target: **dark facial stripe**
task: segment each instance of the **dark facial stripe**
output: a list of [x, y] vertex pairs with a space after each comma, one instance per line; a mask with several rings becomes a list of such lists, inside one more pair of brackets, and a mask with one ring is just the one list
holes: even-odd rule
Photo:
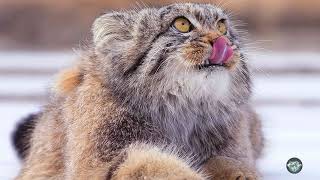
[[158, 72], [160, 71], [163, 66], [163, 63], [167, 57], [167, 54], [165, 54], [165, 50], [163, 50], [155, 65], [150, 72], [149, 75], [153, 75], [157, 73]]
[[[166, 47], [162, 50], [160, 55], [155, 65], [149, 73], [149, 75], [153, 75], [160, 71], [163, 66], [165, 60], [167, 59], [168, 55], [167, 53], [170, 52], [172, 52], [176, 50], [176, 48], [170, 48], [171, 47], [173, 46], [173, 43], [168, 43], [164, 46]], [[169, 47], [170, 49], [169, 51], [168, 49]]]
[[150, 46], [143, 54], [138, 57], [133, 65], [124, 72], [124, 76], [127, 76], [131, 74], [137, 70], [140, 65], [142, 65], [145, 58], [151, 49], [152, 46]]
[[194, 11], [194, 15], [195, 17], [198, 21], [199, 22], [203, 23], [204, 22], [203, 17], [200, 11], [196, 11], [195, 13]]
[[149, 52], [152, 48], [153, 43], [158, 39], [159, 39], [159, 38], [164, 32], [160, 33], [151, 41], [151, 42], [147, 50], [136, 59], [134, 64], [124, 72], [124, 76], [127, 76], [135, 72], [138, 68], [140, 66], [143, 64], [144, 60], [148, 54]]
[[[173, 43], [169, 43], [165, 45], [165, 47], [162, 51], [158, 59], [157, 58], [157, 63], [155, 65], [149, 73], [149, 75], [153, 75], [160, 71], [164, 64], [164, 62], [168, 57], [168, 53], [169, 53], [173, 52], [177, 50], [177, 47], [173, 48]], [[176, 42], [175, 44], [176, 46], [178, 41], [178, 44], [183, 44], [187, 41], [189, 37], [183, 37], [179, 38], [176, 38], [175, 40]]]

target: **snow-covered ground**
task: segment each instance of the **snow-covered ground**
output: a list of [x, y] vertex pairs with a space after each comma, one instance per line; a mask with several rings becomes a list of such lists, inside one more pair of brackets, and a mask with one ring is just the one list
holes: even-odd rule
[[[257, 111], [262, 118], [267, 141], [264, 156], [259, 162], [260, 168], [266, 180], [313, 180], [320, 179], [319, 165], [320, 161], [320, 133], [319, 129], [320, 105], [320, 67], [318, 63], [320, 62], [320, 53], [273, 53], [266, 54], [252, 61], [253, 68], [257, 69], [254, 80], [254, 96], [253, 100]], [[0, 110], [2, 122], [0, 128], [0, 179], [12, 179], [17, 173], [19, 169], [19, 161], [16, 157], [11, 145], [10, 136], [18, 120], [29, 113], [39, 111], [43, 102], [43, 100], [53, 78], [52, 74], [59, 69], [68, 65], [73, 61], [75, 56], [69, 52], [50, 53], [46, 52], [37, 53], [21, 52], [0, 52]], [[297, 157], [301, 159], [303, 163], [303, 169], [299, 174], [295, 175], [290, 174], [286, 169], [286, 161], [292, 157]]]

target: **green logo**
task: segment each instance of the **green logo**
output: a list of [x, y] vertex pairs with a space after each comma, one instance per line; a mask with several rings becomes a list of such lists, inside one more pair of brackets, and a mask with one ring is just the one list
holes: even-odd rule
[[287, 169], [290, 173], [295, 174], [299, 173], [302, 169], [303, 165], [301, 160], [297, 158], [292, 158], [288, 160], [286, 165]]

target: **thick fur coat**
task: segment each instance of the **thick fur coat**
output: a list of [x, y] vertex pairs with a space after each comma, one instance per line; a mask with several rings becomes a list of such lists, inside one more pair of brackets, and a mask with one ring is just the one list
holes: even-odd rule
[[[260, 176], [255, 166], [256, 159], [260, 156], [263, 144], [260, 122], [250, 105], [251, 82], [240, 34], [234, 28], [232, 22], [224, 11], [213, 5], [189, 3], [185, 4], [175, 4], [159, 8], [148, 8], [123, 12], [116, 12], [104, 14], [96, 20], [92, 28], [93, 40], [91, 47], [83, 51], [78, 63], [71, 68], [62, 72], [52, 91], [48, 104], [40, 114], [31, 117], [32, 121], [26, 121], [24, 125], [30, 128], [18, 128], [15, 139], [17, 148], [23, 157], [23, 166], [17, 179], [187, 179], [228, 179], [232, 180], [259, 179]], [[211, 51], [213, 42], [220, 37], [226, 38], [235, 52], [231, 61], [223, 65], [203, 66]], [[178, 32], [172, 25], [177, 17], [185, 17], [192, 25], [192, 31], [185, 33]], [[229, 31], [222, 35], [216, 28], [218, 20], [223, 20]]]

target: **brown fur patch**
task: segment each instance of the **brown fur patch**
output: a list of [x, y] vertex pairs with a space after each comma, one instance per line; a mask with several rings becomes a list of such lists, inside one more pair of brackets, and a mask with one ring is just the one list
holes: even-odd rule
[[203, 63], [204, 56], [205, 54], [205, 50], [208, 48], [206, 47], [200, 43], [189, 43], [184, 49], [184, 54], [185, 60], [189, 61], [192, 65], [199, 65]]
[[69, 93], [75, 89], [81, 82], [82, 76], [79, 69], [77, 68], [71, 68], [63, 71], [58, 74], [58, 77], [55, 83], [54, 87], [54, 91], [59, 94], [65, 95]]
[[185, 59], [191, 63], [193, 65], [199, 65], [203, 63], [204, 57], [209, 49], [210, 49], [209, 46], [211, 46], [215, 40], [215, 39], [219, 37], [219, 34], [218, 34], [214, 32], [208, 32], [210, 33], [206, 33], [203, 37], [201, 37], [199, 42], [192, 42], [187, 45], [184, 49], [184, 55]]
[[114, 180], [122, 180], [131, 179], [135, 180], [140, 179], [147, 179], [145, 180], [154, 179], [172, 179], [180, 180], [184, 179], [197, 180], [204, 179], [201, 174], [191, 169], [183, 160], [178, 158], [178, 156], [167, 153], [162, 151], [156, 147], [143, 144], [139, 144], [137, 145], [133, 145], [127, 149], [127, 159], [119, 167], [114, 176]]
[[104, 90], [102, 87], [101, 80], [95, 76], [88, 74], [86, 74], [81, 84], [74, 93], [70, 93], [64, 104], [64, 122], [68, 128], [67, 128], [65, 149], [66, 157], [65, 159], [66, 163], [66, 179], [70, 178], [82, 180], [87, 179], [105, 179], [109, 165], [108, 163], [101, 162], [98, 157], [99, 157], [95, 148], [96, 138], [93, 132], [103, 123], [105, 117], [109, 117], [110, 112], [107, 97], [105, 97]]
[[215, 32], [210, 32], [208, 33], [200, 39], [205, 43], [209, 44], [213, 44], [213, 43], [215, 40], [216, 39], [221, 36], [217, 33]]

